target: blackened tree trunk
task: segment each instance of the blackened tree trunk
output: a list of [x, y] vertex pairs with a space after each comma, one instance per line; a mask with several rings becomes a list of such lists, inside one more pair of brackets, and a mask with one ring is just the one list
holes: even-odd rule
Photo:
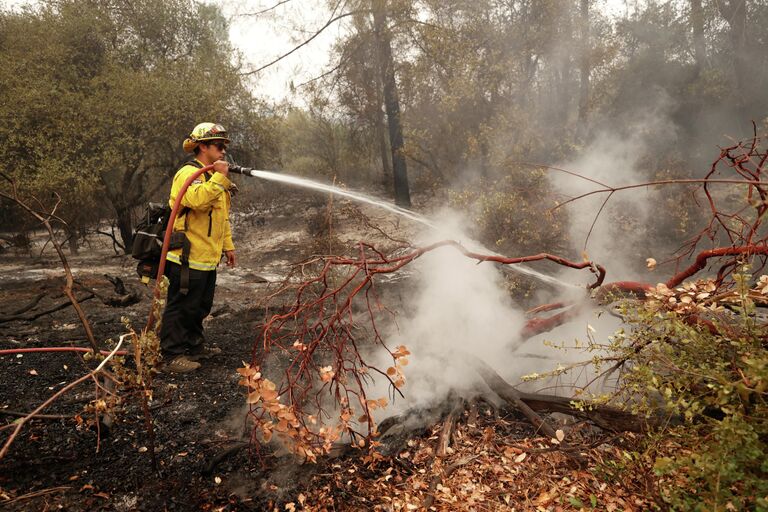
[[404, 145], [400, 115], [400, 107], [394, 69], [394, 60], [392, 55], [391, 36], [387, 27], [387, 13], [386, 0], [373, 0], [374, 31], [380, 59], [385, 108], [387, 116], [393, 170], [395, 203], [402, 207], [411, 207], [406, 161], [403, 153]]
[[582, 130], [586, 128], [588, 112], [590, 89], [590, 74], [591, 70], [590, 63], [590, 40], [589, 17], [590, 0], [580, 0], [580, 53], [579, 57], [580, 79], [579, 105], [578, 110], [579, 123]]
[[690, 19], [693, 38], [694, 56], [697, 75], [705, 67], [706, 55], [706, 50], [704, 30], [704, 15], [701, 0], [690, 0], [691, 12], [691, 19]]
[[133, 227], [131, 215], [131, 208], [115, 205], [117, 220], [117, 225], [126, 255], [131, 251], [133, 234]]
[[732, 46], [732, 52], [737, 91], [738, 91], [739, 104], [743, 106], [746, 100], [750, 97], [749, 90], [750, 83], [749, 78], [749, 58], [747, 50], [747, 23], [746, 0], [720, 0], [717, 4], [722, 16], [727, 22], [729, 26], [729, 34]]

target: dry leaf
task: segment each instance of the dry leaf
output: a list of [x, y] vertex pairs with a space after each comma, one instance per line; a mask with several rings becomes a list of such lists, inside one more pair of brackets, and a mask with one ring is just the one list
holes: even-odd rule
[[323, 382], [329, 382], [334, 378], [335, 374], [331, 366], [328, 366], [320, 368], [320, 377]]

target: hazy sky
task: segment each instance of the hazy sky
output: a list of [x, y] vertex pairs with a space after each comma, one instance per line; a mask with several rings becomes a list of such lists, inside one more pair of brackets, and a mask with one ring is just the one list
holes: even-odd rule
[[[242, 52], [248, 65], [256, 68], [271, 61], [278, 56], [289, 51], [325, 24], [330, 17], [327, 11], [325, 0], [292, 0], [259, 16], [246, 16], [245, 13], [256, 13], [279, 4], [281, 0], [214, 0], [231, 20], [230, 36], [233, 42]], [[331, 50], [333, 43], [345, 29], [344, 23], [335, 23], [310, 43], [279, 63], [261, 72], [254, 80], [255, 89], [259, 94], [275, 99], [290, 98], [290, 82], [299, 85], [321, 74], [333, 66]], [[638, 4], [641, 0], [596, 0], [595, 7], [612, 15], [617, 15]]]
[[[325, 24], [329, 17], [326, 0], [291, 0], [262, 14], [253, 16], [248, 13], [257, 13], [281, 3], [282, 0], [212, 0], [231, 21], [230, 38], [243, 54], [246, 69], [254, 69], [289, 51]], [[331, 50], [333, 43], [345, 29], [344, 23], [337, 23], [327, 29], [310, 43], [279, 63], [253, 77], [254, 90], [260, 95], [275, 99], [291, 98], [290, 85], [291, 81], [297, 86], [333, 67]], [[644, 0], [596, 0], [596, 8], [615, 15], [624, 12], [630, 6], [634, 6]], [[0, 0], [0, 5], [10, 7], [38, 3], [38, 0]]]

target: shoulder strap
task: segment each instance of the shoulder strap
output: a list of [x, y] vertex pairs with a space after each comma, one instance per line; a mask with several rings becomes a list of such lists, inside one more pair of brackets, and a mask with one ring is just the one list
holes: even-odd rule
[[[198, 169], [200, 169], [204, 167], [204, 165], [196, 159], [194, 158], [192, 159], [184, 162], [180, 168], [179, 167], [179, 171], [182, 167], [189, 165], [190, 165]], [[210, 179], [210, 176], [208, 172], [202, 173], [203, 181], [206, 182]]]
[[[202, 169], [203, 164], [196, 159], [194, 157], [193, 159], [186, 161], [181, 165], [177, 171], [186, 166], [190, 165], [198, 169]], [[179, 217], [185, 216], [190, 209], [190, 208], [184, 206], [179, 213]], [[208, 181], [210, 177], [207, 172], [202, 174], [203, 179], [204, 183]], [[185, 217], [185, 232], [188, 228], [188, 221]]]
[[184, 161], [181, 165], [177, 170], [177, 171], [186, 166], [190, 165], [198, 169], [202, 168], [204, 166], [196, 159], [192, 159], [190, 160]]

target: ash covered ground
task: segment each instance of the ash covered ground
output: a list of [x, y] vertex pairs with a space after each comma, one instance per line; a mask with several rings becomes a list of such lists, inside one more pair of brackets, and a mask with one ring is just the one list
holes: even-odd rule
[[[292, 264], [313, 255], [341, 251], [363, 239], [386, 251], [413, 237], [418, 228], [390, 215], [336, 203], [329, 218], [327, 200], [300, 196], [232, 213], [239, 260], [237, 269], [220, 269], [215, 307], [207, 322], [208, 342], [223, 348], [223, 355], [205, 362], [201, 370], [185, 375], [158, 374], [154, 380], [151, 407], [159, 472], [152, 471], [148, 436], [139, 400], [127, 397], [112, 426], [96, 429], [80, 422], [84, 407], [93, 397], [93, 386], [84, 385], [63, 396], [27, 425], [0, 464], [0, 502], [6, 510], [369, 510], [411, 510], [428, 507], [441, 510], [483, 510], [574, 509], [597, 500], [611, 509], [640, 510], [647, 506], [643, 480], [607, 484], [611, 477], [575, 467], [517, 413], [480, 400], [469, 406], [455, 419], [450, 450], [436, 455], [448, 408], [427, 410], [418, 426], [398, 429], [385, 456], [372, 458], [359, 450], [347, 450], [309, 465], [279, 450], [256, 452], [242, 443], [246, 431], [244, 394], [236, 369], [252, 358], [267, 310], [263, 299], [289, 273]], [[37, 314], [65, 303], [62, 269], [54, 253], [40, 240], [27, 255], [10, 249], [0, 256], [0, 349], [87, 345], [82, 327], [71, 306], [33, 318]], [[90, 237], [78, 256], [67, 256], [80, 287], [78, 293], [97, 340], [115, 339], [125, 331], [124, 318], [139, 330], [146, 322], [152, 290], [138, 284], [131, 257], [114, 255], [109, 239]], [[74, 353], [28, 353], [0, 356], [2, 440], [6, 438], [19, 414], [31, 411], [57, 390], [88, 371], [88, 366]], [[569, 434], [591, 447], [587, 456], [593, 468], [622, 458], [623, 446], [634, 443], [632, 436], [618, 439], [590, 428], [574, 428]], [[379, 284], [380, 293], [394, 310], [410, 287], [406, 273], [384, 278]], [[111, 306], [102, 301], [115, 293], [108, 276], [121, 279], [141, 300], [129, 306]], [[35, 306], [12, 321], [8, 317], [40, 296]], [[287, 296], [268, 306], [278, 308], [292, 298]]]

